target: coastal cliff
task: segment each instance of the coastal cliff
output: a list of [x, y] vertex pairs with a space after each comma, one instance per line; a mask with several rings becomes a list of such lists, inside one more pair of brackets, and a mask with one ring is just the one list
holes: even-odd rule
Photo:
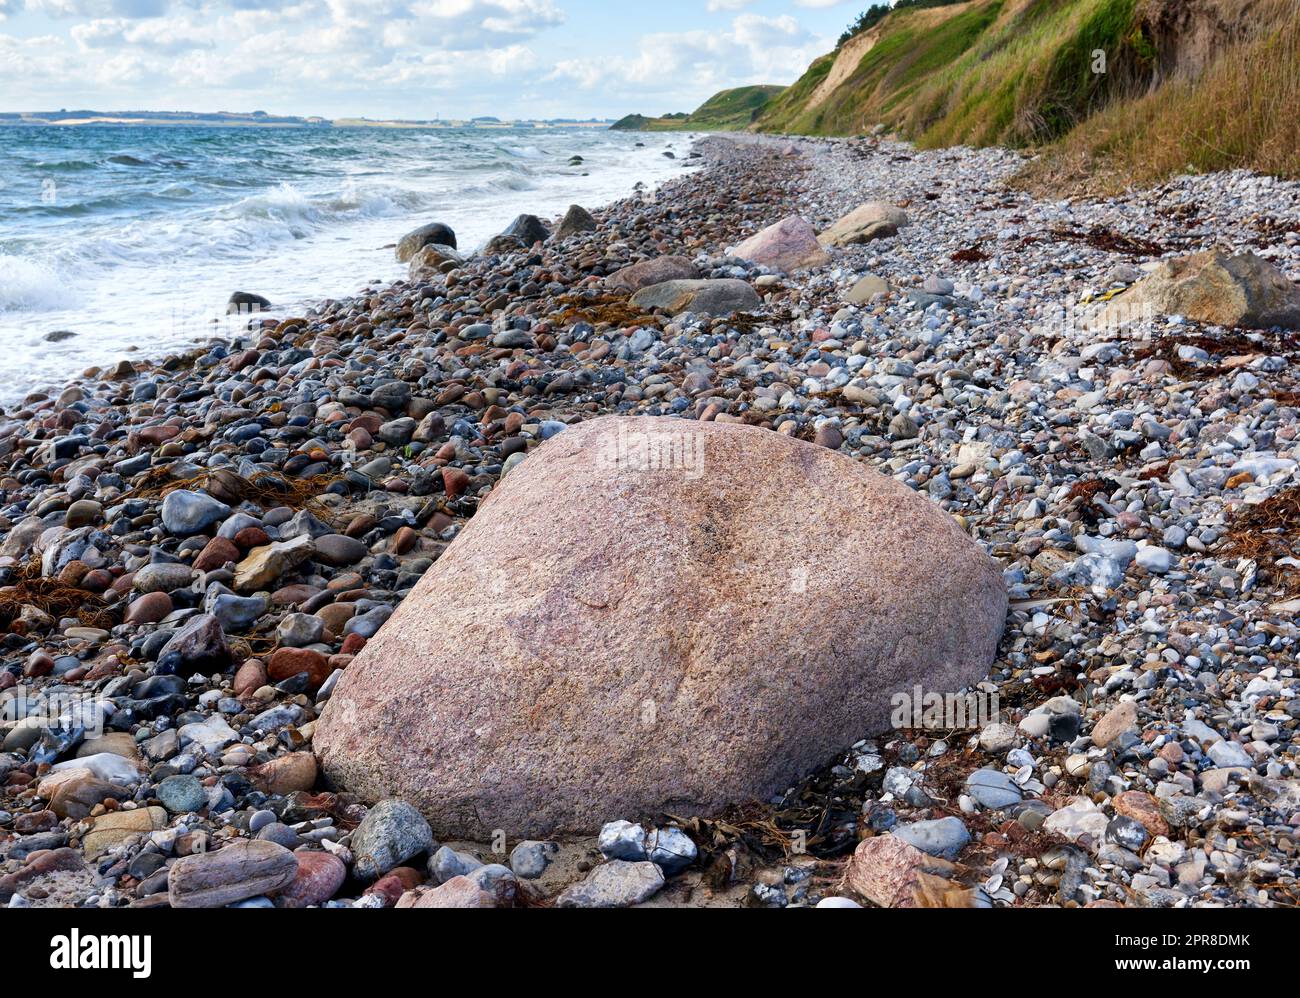
[[1300, 102], [1300, 10], [1281, 0], [972, 0], [966, 3], [896, 10], [812, 64], [803, 77], [770, 102], [753, 126], [758, 131], [822, 135], [862, 134], [881, 127], [929, 149], [960, 144], [1012, 146], [1045, 153], [1027, 176], [1042, 186], [1087, 182], [1094, 186], [1155, 179], [1179, 171], [1246, 167], [1289, 176], [1300, 173], [1300, 143], [1295, 116], [1282, 110]]

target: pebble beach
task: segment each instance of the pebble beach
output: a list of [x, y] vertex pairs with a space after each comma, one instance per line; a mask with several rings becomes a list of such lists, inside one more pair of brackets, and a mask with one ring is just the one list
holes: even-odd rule
[[[605, 207], [513, 221], [477, 254], [454, 248], [455, 234], [429, 225], [397, 244], [410, 278], [290, 314], [252, 312], [242, 333], [165, 357], [88, 370], [61, 392], [34, 392], [0, 414], [0, 904], [15, 907], [1288, 907], [1297, 903], [1300, 548], [1299, 335], [1284, 322], [1300, 276], [1300, 184], [1245, 172], [1185, 177], [1109, 199], [1048, 200], [1017, 185], [1025, 156], [1001, 149], [923, 151], [880, 137], [810, 140], [727, 135], [676, 147], [697, 169]], [[581, 424], [611, 415], [745, 425], [831, 451], [906, 488], [992, 560], [1006, 593], [1005, 621], [987, 676], [966, 690], [998, 708], [978, 724], [919, 723], [855, 732], [786, 787], [706, 812], [588, 813], [557, 835], [448, 837], [419, 801], [340, 787], [317, 759], [317, 722], [350, 723], [331, 699], [393, 614], [497, 491]], [[1252, 320], [1225, 324], [1177, 312], [1139, 287], [1163, 265], [1213, 251], [1253, 254], [1242, 284], [1276, 273], [1260, 322], [1255, 297], [1206, 303]], [[819, 645], [833, 605], [782, 622], [790, 645]], [[655, 564], [650, 551], [610, 535], [611, 557]], [[744, 481], [744, 456], [723, 469], [705, 462], [689, 474]], [[436, 614], [438, 588], [416, 594]]]

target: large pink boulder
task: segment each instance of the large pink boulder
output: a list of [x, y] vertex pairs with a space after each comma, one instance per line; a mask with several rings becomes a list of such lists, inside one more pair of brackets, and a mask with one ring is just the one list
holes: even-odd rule
[[605, 417], [570, 428], [538, 448], [481, 505], [477, 514], [345, 672], [317, 724], [313, 741], [327, 777], [338, 787], [372, 799], [399, 796], [419, 806], [438, 837], [486, 839], [495, 828], [514, 838], [593, 830], [609, 819], [712, 812], [729, 803], [766, 798], [836, 757], [857, 739], [887, 729], [894, 692], [959, 690], [985, 677], [1002, 632], [1007, 600], [999, 569], [946, 512], [848, 456], [757, 427], [650, 417]]
[[764, 229], [731, 249], [730, 255], [753, 263], [787, 272], [823, 265], [831, 258], [819, 242], [815, 231], [808, 222], [797, 216], [791, 216]]

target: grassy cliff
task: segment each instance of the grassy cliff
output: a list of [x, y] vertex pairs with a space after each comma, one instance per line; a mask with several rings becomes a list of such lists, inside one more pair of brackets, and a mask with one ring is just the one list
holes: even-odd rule
[[772, 85], [756, 85], [725, 90], [712, 97], [691, 114], [668, 115], [657, 118], [649, 118], [638, 114], [628, 115], [611, 127], [620, 130], [659, 131], [679, 130], [696, 131], [719, 131], [740, 130], [750, 127], [774, 97], [786, 88]]
[[1296, 56], [1300, 11], [1291, 0], [971, 0], [953, 5], [895, 11], [813, 64], [799, 81], [772, 100], [755, 125], [759, 130], [811, 134], [860, 134], [882, 124], [928, 148], [956, 144], [999, 144], [1040, 149], [1046, 154], [1034, 168], [1042, 178], [1081, 176], [1106, 168], [1120, 179], [1147, 179], [1184, 168], [1207, 169], [1253, 166], [1287, 174], [1300, 173], [1300, 153], [1294, 109], [1300, 63]]

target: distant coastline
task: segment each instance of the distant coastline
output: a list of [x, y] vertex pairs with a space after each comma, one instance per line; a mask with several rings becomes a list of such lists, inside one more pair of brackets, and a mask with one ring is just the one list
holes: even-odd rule
[[494, 129], [523, 128], [610, 128], [614, 119], [589, 119], [505, 120], [493, 117], [479, 117], [470, 119], [382, 120], [363, 118], [337, 118], [273, 115], [259, 111], [247, 113], [217, 112], [104, 111], [79, 109], [39, 112], [0, 112], [0, 127], [133, 127], [192, 126], [241, 128], [318, 128], [350, 127], [397, 128], [471, 128]]

